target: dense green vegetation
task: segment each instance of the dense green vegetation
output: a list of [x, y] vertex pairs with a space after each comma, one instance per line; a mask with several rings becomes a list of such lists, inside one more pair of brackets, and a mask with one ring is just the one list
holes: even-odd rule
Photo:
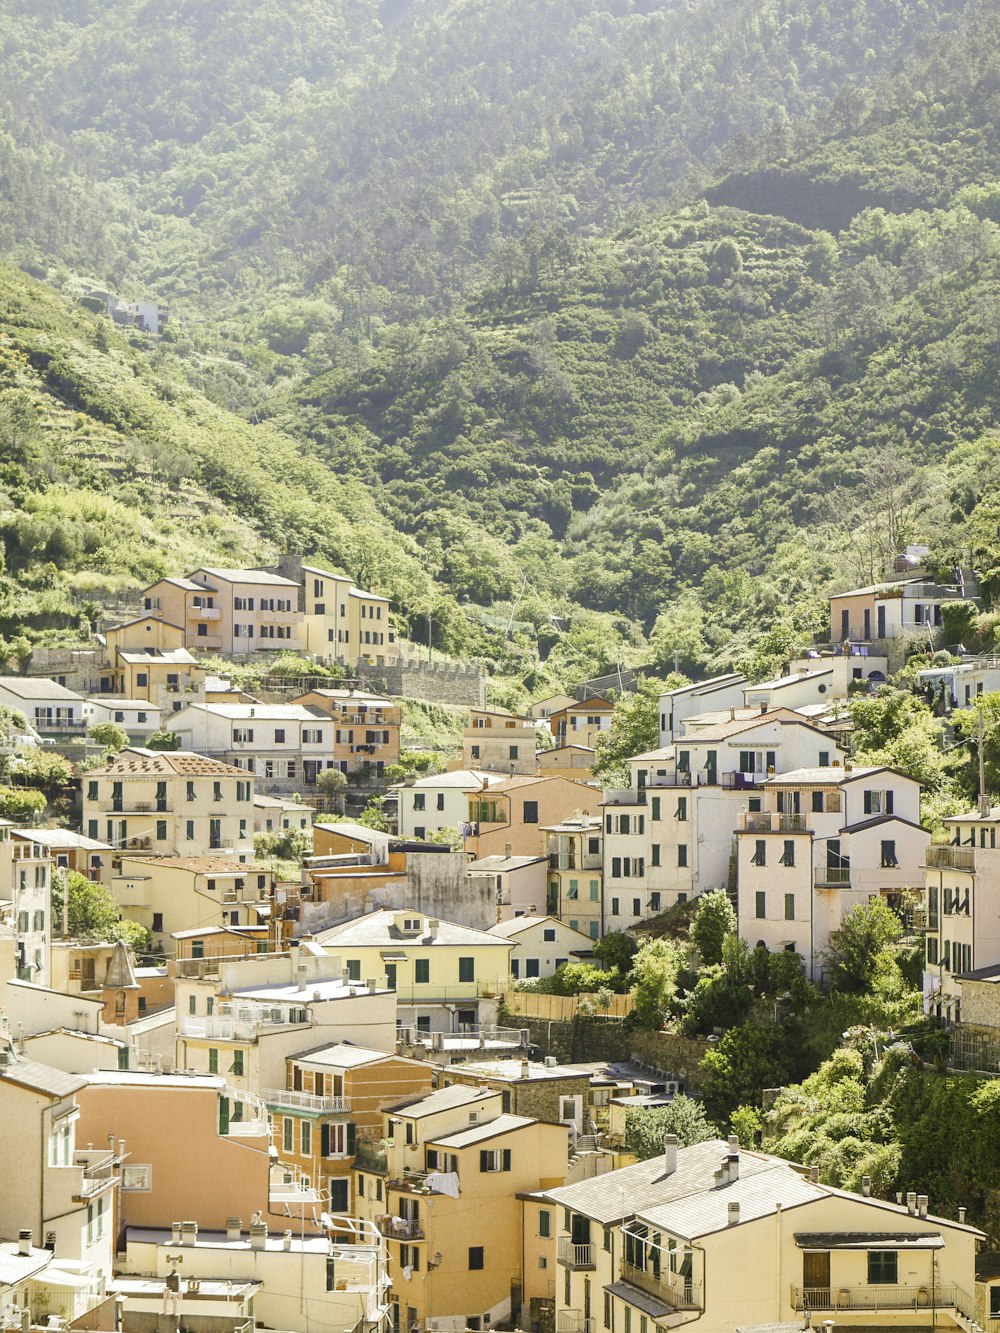
[[6, 657], [15, 662], [46, 632], [84, 626], [96, 612], [86, 601], [202, 558], [264, 559], [281, 546], [312, 550], [391, 595], [401, 627], [458, 655], [481, 655], [500, 678], [494, 697], [507, 704], [618, 663], [653, 658], [661, 673], [735, 663], [759, 676], [821, 627], [822, 595], [834, 581], [870, 578], [908, 537], [931, 538], [944, 563], [970, 547], [988, 573], [1000, 564], [992, 491], [1000, 324], [1000, 187], [996, 182], [998, 14], [984, 1], [704, 0], [686, 7], [656, 0], [567, 0], [531, 10], [434, 0], [82, 3], [19, 1], [0, 19], [2, 246], [25, 267], [92, 306], [92, 284], [170, 299], [174, 313], [162, 339], [121, 334], [8, 273], [0, 297], [14, 336], [0, 366], [0, 423], [12, 502], [2, 521], [11, 583], [0, 606]]

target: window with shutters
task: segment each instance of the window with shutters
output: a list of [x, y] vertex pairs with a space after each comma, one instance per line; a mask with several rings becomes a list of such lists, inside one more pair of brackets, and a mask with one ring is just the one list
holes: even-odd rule
[[688, 848], [686, 844], [679, 844], [677, 850], [677, 863], [679, 867], [686, 867], [688, 864]]
[[430, 979], [430, 959], [416, 958], [414, 965], [414, 979], [416, 983], [429, 983]]
[[894, 840], [881, 840], [881, 868], [898, 868], [899, 864], [896, 853], [896, 845]]
[[283, 1119], [283, 1139], [282, 1143], [283, 1151], [291, 1154], [294, 1150], [294, 1121], [292, 1117], [286, 1116]]
[[460, 957], [458, 961], [459, 967], [459, 981], [463, 983], [470, 983], [475, 981], [475, 961], [474, 957]]
[[238, 1076], [243, 1076], [245, 1071], [244, 1068], [244, 1051], [240, 1049], [236, 1049], [233, 1053], [233, 1059], [230, 1068], [230, 1072]]
[[480, 1150], [480, 1172], [487, 1173], [511, 1171], [511, 1151], [508, 1147], [504, 1149], [486, 1150]]
[[468, 1248], [468, 1266], [470, 1271], [480, 1270], [484, 1269], [484, 1249], [481, 1245]]
[[757, 891], [755, 894], [755, 917], [758, 919], [764, 919], [766, 916], [766, 895], [764, 891]]
[[751, 858], [751, 864], [758, 866], [766, 866], [766, 840], [758, 838], [755, 842], [755, 848], [753, 856]]
[[794, 893], [786, 893], [784, 896], [784, 913], [785, 919], [790, 921], [795, 919], [795, 897]]
[[779, 865], [786, 867], [794, 867], [795, 863], [795, 845], [794, 840], [783, 840], [783, 851], [782, 855], [779, 859]]

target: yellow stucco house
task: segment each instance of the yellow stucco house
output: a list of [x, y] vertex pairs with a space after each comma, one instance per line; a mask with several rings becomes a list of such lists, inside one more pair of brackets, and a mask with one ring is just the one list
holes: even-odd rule
[[568, 1161], [568, 1133], [566, 1127], [503, 1112], [501, 1092], [455, 1085], [394, 1107], [385, 1113], [383, 1146], [361, 1154], [355, 1164], [355, 1208], [358, 1216], [374, 1219], [388, 1240], [394, 1327], [404, 1331], [414, 1326], [449, 1331], [488, 1327], [511, 1316], [511, 1295], [521, 1278], [521, 1206], [517, 1195], [564, 1180]]

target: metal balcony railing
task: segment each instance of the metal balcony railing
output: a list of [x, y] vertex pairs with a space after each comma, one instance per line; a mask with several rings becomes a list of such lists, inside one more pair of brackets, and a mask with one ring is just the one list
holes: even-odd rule
[[596, 1322], [593, 1317], [585, 1317], [582, 1311], [576, 1310], [564, 1310], [558, 1312], [556, 1318], [556, 1333], [594, 1333]]
[[263, 1090], [261, 1097], [268, 1106], [308, 1110], [323, 1114], [335, 1114], [351, 1112], [351, 1099], [341, 1096], [322, 1096], [301, 1091], [271, 1088]]
[[816, 870], [815, 878], [817, 885], [835, 887], [850, 885], [850, 867], [845, 866], [837, 867], [824, 866]]
[[424, 1239], [423, 1224], [419, 1220], [393, 1215], [385, 1215], [379, 1219], [380, 1228], [387, 1239], [410, 1240]]
[[804, 1289], [793, 1286], [791, 1290], [791, 1304], [796, 1311], [813, 1310], [851, 1310], [874, 1311], [889, 1310], [956, 1309], [971, 1319], [974, 1315], [974, 1303], [966, 1292], [955, 1284], [936, 1284], [930, 1282], [922, 1286], [870, 1285]]
[[931, 868], [948, 868], [975, 872], [975, 849], [971, 847], [943, 846], [934, 847], [929, 845], [926, 852], [926, 867]]
[[673, 1272], [662, 1266], [659, 1273], [652, 1269], [644, 1269], [623, 1261], [621, 1269], [622, 1280], [676, 1309], [702, 1309], [702, 1285], [685, 1279], [683, 1275]]
[[558, 1242], [557, 1257], [559, 1263], [571, 1269], [578, 1270], [590, 1270], [595, 1268], [595, 1261], [594, 1246], [589, 1243], [576, 1243], [567, 1237], [560, 1237]]

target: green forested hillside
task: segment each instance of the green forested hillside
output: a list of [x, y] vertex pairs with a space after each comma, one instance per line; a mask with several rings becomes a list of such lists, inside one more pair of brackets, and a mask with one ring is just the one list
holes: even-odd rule
[[[929, 539], [945, 563], [970, 544], [988, 567], [998, 563], [989, 491], [1000, 327], [1000, 16], [988, 0], [692, 0], [553, 0], [529, 7], [511, 0], [105, 0], [16, 0], [0, 16], [0, 248], [66, 298], [8, 272], [2, 282], [11, 342], [0, 385], [34, 395], [40, 466], [10, 450], [8, 568], [27, 581], [97, 565], [104, 581], [124, 583], [219, 552], [250, 559], [284, 545], [314, 550], [391, 593], [399, 616], [422, 636], [432, 613], [441, 646], [486, 653], [501, 670], [530, 671], [537, 646], [580, 673], [648, 648], [668, 663], [679, 635], [688, 663], [745, 661], [766, 628], [765, 656], [814, 629], [830, 581], [875, 575], [900, 541]], [[90, 280], [172, 302], [164, 338], [123, 337], [73, 304]], [[64, 490], [82, 485], [147, 533], [141, 549], [57, 512]], [[508, 645], [477, 608], [497, 603], [520, 628]]]

